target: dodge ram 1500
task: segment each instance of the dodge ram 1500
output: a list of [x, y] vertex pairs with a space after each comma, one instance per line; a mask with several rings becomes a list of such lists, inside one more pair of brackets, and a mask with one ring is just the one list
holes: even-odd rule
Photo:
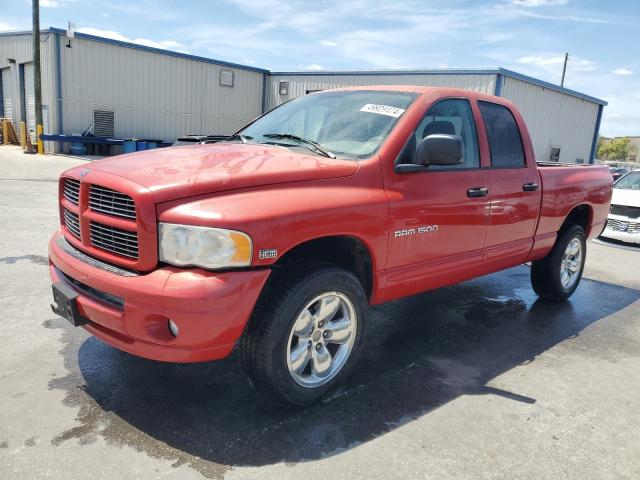
[[285, 402], [303, 406], [317, 401], [344, 379], [353, 368], [363, 347], [367, 307], [530, 262], [532, 288], [542, 297], [556, 301], [567, 299], [579, 285], [589, 240], [601, 233], [609, 208], [613, 180], [605, 167], [537, 165], [525, 122], [515, 106], [503, 98], [450, 88], [370, 86], [319, 92], [292, 100], [261, 116], [223, 142], [140, 152], [84, 164], [62, 173], [59, 185], [60, 228], [50, 240], [50, 272], [53, 283], [54, 311], [114, 347], [150, 359], [173, 362], [197, 362], [225, 358], [237, 346], [240, 362], [254, 386]]

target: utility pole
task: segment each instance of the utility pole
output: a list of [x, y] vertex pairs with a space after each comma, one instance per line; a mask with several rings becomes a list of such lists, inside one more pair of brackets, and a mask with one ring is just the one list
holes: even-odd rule
[[36, 122], [36, 134], [37, 150], [39, 154], [44, 154], [44, 149], [43, 143], [40, 137], [43, 132], [43, 121], [42, 106], [41, 83], [40, 52], [40, 37], [39, 14], [39, 0], [32, 0], [32, 49], [33, 59], [34, 81], [35, 112]]
[[561, 85], [559, 86], [563, 87], [564, 85], [565, 76], [566, 72], [567, 64], [569, 58], [569, 54], [565, 52], [563, 70], [562, 72]]

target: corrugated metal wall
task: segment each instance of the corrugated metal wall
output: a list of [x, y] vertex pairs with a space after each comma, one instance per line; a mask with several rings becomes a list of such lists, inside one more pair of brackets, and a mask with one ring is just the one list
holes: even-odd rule
[[[359, 74], [355, 72], [351, 74], [314, 74], [310, 75], [280, 74], [271, 74], [267, 83], [266, 102], [266, 109], [268, 110], [290, 99], [304, 95], [309, 91], [351, 86], [368, 85], [411, 85], [441, 87], [453, 87], [493, 94], [495, 90], [496, 80], [496, 74], [464, 74], [430, 73], [408, 74], [403, 73], [375, 74]], [[288, 95], [279, 95], [278, 86], [280, 81], [289, 81]]]
[[560, 163], [574, 163], [578, 159], [582, 159], [585, 163], [589, 162], [599, 106], [593, 102], [509, 77], [505, 77], [501, 96], [514, 102], [521, 112], [527, 124], [532, 139], [537, 161], [549, 161], [552, 146], [560, 147]]
[[[20, 67], [29, 69], [32, 62], [32, 36], [21, 34], [12, 35], [4, 34], [0, 36], [0, 68], [3, 72], [10, 71], [2, 77], [11, 79], [9, 87], [12, 97], [13, 122], [17, 133], [20, 121], [25, 121], [27, 116], [23, 109], [23, 87], [20, 83]], [[42, 33], [40, 46], [41, 54], [41, 76], [44, 132], [49, 133], [55, 131], [55, 122], [53, 106], [54, 102], [52, 74], [52, 62], [54, 35], [49, 33]], [[33, 120], [35, 116], [33, 103], [29, 101], [32, 110], [28, 116]], [[14, 59], [16, 63], [9, 63], [8, 58]], [[49, 149], [53, 145], [45, 145]]]
[[[72, 48], [61, 48], [63, 120], [64, 134], [81, 133], [89, 127], [93, 119], [93, 109], [113, 109], [115, 113], [115, 136], [122, 138], [151, 138], [171, 140], [186, 134], [230, 134], [261, 113], [263, 77], [262, 73], [135, 49], [77, 37], [72, 42]], [[234, 87], [219, 86], [220, 69], [234, 71]]]

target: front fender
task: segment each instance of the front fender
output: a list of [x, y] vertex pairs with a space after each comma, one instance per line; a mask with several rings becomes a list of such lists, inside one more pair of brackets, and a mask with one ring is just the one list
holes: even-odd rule
[[[162, 222], [225, 228], [243, 231], [251, 236], [254, 245], [252, 266], [267, 266], [273, 264], [288, 251], [306, 241], [329, 236], [352, 236], [362, 241], [370, 251], [373, 271], [382, 271], [386, 266], [387, 235], [390, 229], [388, 200], [379, 176], [374, 186], [365, 178], [346, 178], [300, 182], [224, 192], [203, 198], [185, 199], [158, 206], [158, 219]], [[265, 251], [277, 251], [275, 255], [264, 255]]]

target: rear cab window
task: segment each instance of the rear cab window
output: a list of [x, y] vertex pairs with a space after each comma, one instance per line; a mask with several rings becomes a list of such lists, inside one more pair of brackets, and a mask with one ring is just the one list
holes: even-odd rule
[[523, 145], [521, 135], [515, 119], [511, 111], [506, 106], [484, 101], [477, 101], [486, 129], [490, 151], [491, 165], [494, 168], [521, 168], [526, 166]]

